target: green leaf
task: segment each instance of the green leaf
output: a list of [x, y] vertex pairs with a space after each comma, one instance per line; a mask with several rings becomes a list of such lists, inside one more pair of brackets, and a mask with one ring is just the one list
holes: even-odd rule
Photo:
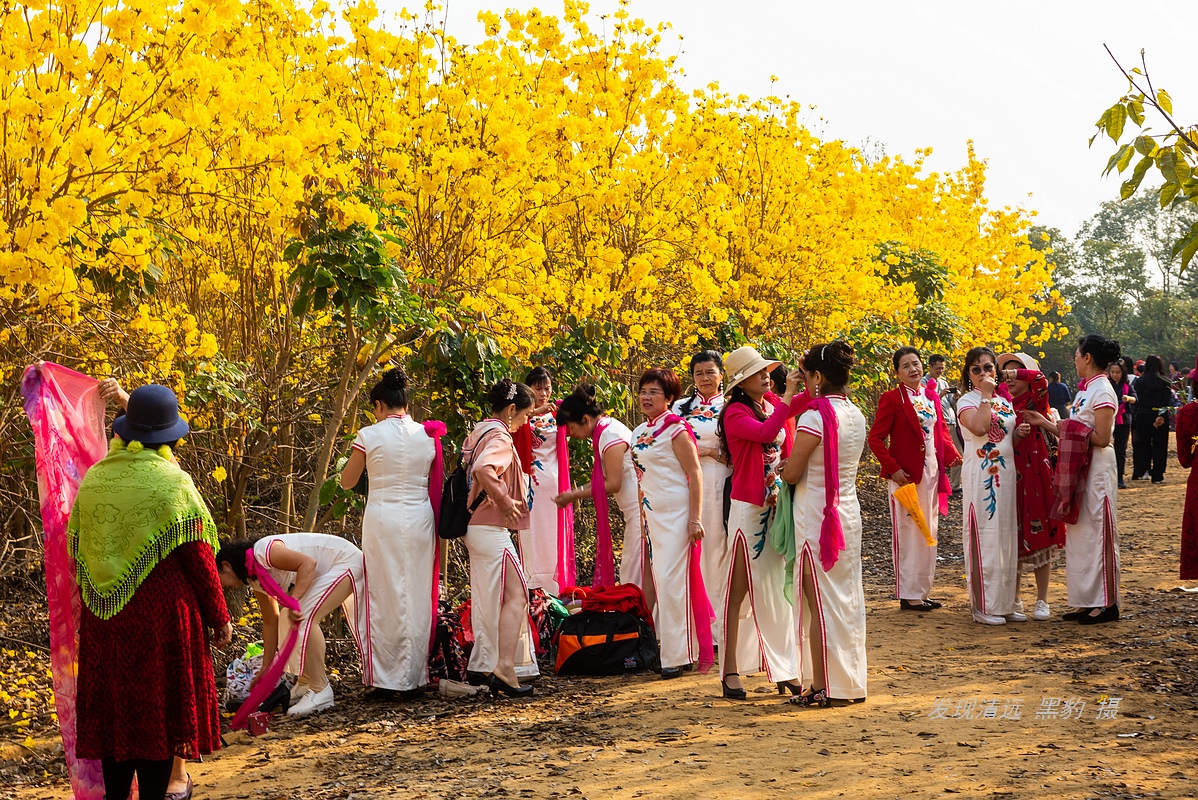
[[1139, 161], [1134, 169], [1131, 177], [1121, 185], [1121, 199], [1125, 200], [1133, 195], [1138, 188], [1149, 167], [1154, 163], [1152, 158], [1144, 157]]
[[1158, 89], [1156, 96], [1157, 102], [1166, 114], [1172, 115], [1172, 103], [1170, 95], [1163, 89]]
[[1144, 126], [1143, 104], [1141, 101], [1133, 99], [1127, 105], [1129, 115], [1133, 121], [1138, 126]]
[[1170, 204], [1180, 189], [1180, 184], [1174, 183], [1165, 183], [1160, 190], [1160, 207], [1163, 208]]
[[295, 260], [302, 251], [304, 246], [303, 240], [292, 240], [285, 249], [282, 257], [284, 262], [289, 262]]
[[1106, 129], [1108, 134], [1113, 141], [1117, 143], [1122, 135], [1128, 114], [1125, 106], [1121, 104], [1116, 104], [1109, 109], [1107, 113], [1107, 120]]
[[[1122, 159], [1131, 157], [1126, 154], [1132, 149], [1130, 144], [1124, 144], [1109, 158], [1108, 163], [1103, 173], [1104, 176], [1110, 173]], [[1119, 172], [1122, 172], [1126, 165], [1124, 162], [1124, 167], [1120, 167]]]
[[336, 495], [339, 484], [339, 474], [335, 474], [327, 479], [321, 486], [319, 494], [319, 501], [321, 505], [326, 505], [331, 502]]
[[1176, 157], [1172, 149], [1161, 150], [1156, 157], [1156, 164], [1163, 177], [1169, 182], [1177, 182], [1176, 161]]
[[1143, 155], [1148, 156], [1152, 155], [1156, 148], [1156, 144], [1152, 138], [1148, 136], [1141, 135], [1136, 138], [1134, 142], [1135, 149]]
[[1121, 150], [1122, 154], [1117, 163], [1117, 169], [1120, 174], [1124, 172], [1128, 166], [1135, 152], [1133, 145], [1125, 144]]

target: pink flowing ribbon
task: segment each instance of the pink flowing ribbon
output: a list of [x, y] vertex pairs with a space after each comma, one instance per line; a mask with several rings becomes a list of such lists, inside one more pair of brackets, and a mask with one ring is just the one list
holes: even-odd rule
[[[591, 483], [592, 496], [596, 513], [596, 550], [592, 588], [615, 586], [614, 558], [609, 516], [609, 501], [605, 486], [602, 456], [600, 450], [601, 434], [608, 424], [604, 421], [595, 425], [592, 436], [594, 458]], [[559, 586], [574, 585], [571, 583], [562, 584], [559, 580]]]
[[[712, 632], [712, 626], [715, 616], [703, 579], [701, 567], [701, 541], [695, 541], [688, 552], [688, 589], [690, 600], [692, 618], [695, 625], [699, 649], [697, 669], [700, 673], [707, 673], [714, 662], [714, 642]], [[691, 426], [682, 417], [668, 412], [653, 434], [654, 438], [672, 424], [679, 423], [684, 427], [692, 442], [697, 446], [697, 439]]]
[[[555, 580], [558, 587], [573, 586], [576, 582], [576, 572], [573, 510], [572, 505], [557, 508], [558, 548], [558, 561], [555, 573]], [[568, 492], [571, 487], [571, 480], [569, 456], [569, 439], [565, 425], [558, 425], [556, 435], [556, 444], [558, 471], [558, 494]]]
[[819, 539], [821, 565], [826, 573], [830, 571], [838, 561], [840, 551], [845, 550], [845, 542], [838, 509], [840, 491], [839, 480], [839, 461], [838, 420], [830, 401], [824, 397], [817, 397], [814, 401], [814, 407], [820, 415], [823, 425], [825, 500], [825, 504]]
[[[435, 457], [429, 473], [429, 499], [432, 506], [434, 518], [434, 536], [439, 527], [444, 479], [444, 466], [442, 440], [447, 431], [445, 424], [437, 420], [426, 420], [423, 424], [426, 434], [433, 439], [435, 450]], [[440, 540], [438, 536], [435, 540], [433, 564], [433, 575], [431, 599], [431, 612], [430, 652], [435, 643], [437, 624], [439, 613], [440, 587]]]
[[[297, 645], [300, 623], [292, 625], [285, 643], [278, 649], [272, 662], [268, 665], [263, 665], [263, 670], [249, 696], [237, 710], [229, 727], [235, 730], [245, 728], [248, 724], [248, 719], [274, 691], [283, 675], [287, 663]], [[282, 608], [299, 612], [300, 608], [298, 601], [286, 593], [271, 577], [268, 570], [257, 562], [252, 550], [247, 550], [245, 557], [248, 576], [257, 579], [264, 592], [275, 599]]]
[[21, 385], [24, 407], [34, 433], [36, 465], [44, 539], [44, 567], [47, 589], [51, 669], [55, 704], [73, 796], [78, 800], [101, 800], [105, 793], [100, 761], [76, 758], [77, 633], [81, 614], [81, 602], [75, 578], [75, 566], [68, 553], [66, 532], [68, 519], [80, 484], [88, 468], [103, 458], [107, 450], [104, 429], [105, 402], [98, 395], [98, 381], [53, 363], [43, 362], [26, 368]]
[[932, 381], [925, 385], [924, 393], [926, 398], [933, 403], [937, 416], [935, 432], [933, 437], [936, 441], [936, 445], [938, 464], [938, 478], [937, 482], [938, 502], [938, 511], [941, 516], [948, 516], [948, 501], [952, 491], [951, 483], [948, 477], [947, 470], [943, 467], [945, 462], [943, 448], [940, 443], [938, 427], [942, 418], [942, 408], [940, 398], [934, 387]]

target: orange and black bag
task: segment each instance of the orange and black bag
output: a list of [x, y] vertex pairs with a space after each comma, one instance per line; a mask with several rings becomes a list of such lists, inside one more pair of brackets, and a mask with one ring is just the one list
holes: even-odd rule
[[654, 634], [646, 622], [632, 614], [610, 611], [584, 611], [563, 620], [555, 638], [554, 661], [556, 674], [564, 675], [610, 676], [660, 668], [659, 652]]

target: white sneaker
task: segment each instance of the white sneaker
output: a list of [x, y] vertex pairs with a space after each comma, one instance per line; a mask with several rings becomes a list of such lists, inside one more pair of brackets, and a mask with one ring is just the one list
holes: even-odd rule
[[1018, 613], [1024, 613], [1024, 607], [1021, 599], [1017, 599], [1014, 606], [1014, 611]]
[[1047, 621], [1050, 617], [1050, 605], [1045, 601], [1041, 600], [1037, 600], [1032, 616], [1033, 619], [1039, 621]]
[[1018, 610], [1003, 616], [1007, 621], [1014, 622], [1026, 622], [1028, 618], [1022, 611]]
[[299, 717], [305, 717], [319, 711], [326, 710], [334, 706], [332, 685], [327, 683], [325, 688], [319, 692], [309, 690], [296, 704], [291, 706], [287, 712], [288, 716]]
[[972, 612], [972, 616], [975, 622], [988, 625], [1004, 625], [1008, 620], [1002, 616], [986, 614], [976, 610]]

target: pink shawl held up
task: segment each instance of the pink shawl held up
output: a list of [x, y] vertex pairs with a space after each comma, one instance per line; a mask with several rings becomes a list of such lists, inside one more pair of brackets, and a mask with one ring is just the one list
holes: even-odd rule
[[67, 551], [66, 526], [80, 484], [87, 470], [107, 453], [104, 425], [105, 403], [99, 396], [97, 380], [52, 363], [40, 362], [25, 369], [21, 387], [25, 410], [34, 432], [36, 465], [44, 539], [44, 566], [47, 588], [51, 666], [56, 709], [73, 796], [79, 800], [101, 800], [105, 794], [100, 762], [75, 758], [76, 739], [76, 710], [77, 638], [81, 609], [75, 566]]
[[[690, 598], [691, 612], [695, 627], [699, 648], [699, 657], [697, 669], [700, 673], [706, 673], [714, 663], [714, 643], [712, 633], [712, 623], [715, 617], [704, 583], [701, 568], [701, 541], [697, 541], [692, 544], [688, 557], [688, 590]], [[684, 427], [692, 442], [697, 446], [697, 439], [690, 425], [681, 417], [672, 413], [667, 413], [661, 423], [652, 434], [655, 438], [670, 425], [678, 423]]]
[[[558, 586], [573, 586], [577, 580], [574, 544], [573, 510], [572, 505], [557, 508], [558, 560], [555, 576], [555, 580]], [[569, 442], [568, 433], [564, 425], [558, 425], [556, 435], [556, 446], [558, 475], [557, 488], [558, 494], [568, 492], [571, 487], [571, 478], [569, 456]], [[610, 543], [610, 529], [607, 535]]]
[[[444, 480], [444, 465], [442, 443], [442, 438], [448, 430], [442, 421], [427, 420], [422, 424], [428, 436], [433, 439], [435, 450], [434, 461], [430, 468], [428, 493], [434, 516], [434, 534], [439, 529], [441, 504]], [[440, 541], [438, 537], [434, 550], [431, 604], [432, 611], [431, 616], [432, 623], [430, 633], [430, 650], [435, 640], [439, 610], [440, 590]]]
[[[946, 467], [948, 460], [940, 435], [940, 430], [935, 430], [934, 438], [936, 445], [939, 473], [937, 485], [938, 501], [938, 511], [941, 516], [948, 516], [948, 500], [952, 493], [952, 488]], [[925, 397], [932, 402], [937, 414], [937, 420], [935, 424], [937, 428], [941, 425], [943, 418], [940, 398], [934, 386], [934, 382], [930, 382], [924, 386]]]
[[[592, 498], [595, 506], [596, 518], [596, 551], [592, 585], [596, 588], [616, 585], [614, 559], [609, 516], [609, 499], [606, 491], [600, 443], [601, 435], [609, 422], [605, 419], [596, 423], [592, 433], [593, 452], [594, 456], [591, 484]], [[559, 580], [559, 586], [573, 585], [572, 582], [563, 583]], [[559, 471], [559, 475], [566, 475], [568, 480], [568, 471]], [[564, 426], [558, 430], [564, 430]]]
[[[296, 646], [301, 625], [297, 623], [291, 626], [287, 639], [277, 651], [272, 662], [264, 665], [257, 681], [249, 696], [239, 708], [230, 724], [231, 729], [235, 730], [245, 728], [248, 724], [248, 719], [274, 691], [283, 675], [286, 665]], [[245, 561], [248, 574], [251, 579], [256, 579], [264, 592], [278, 601], [279, 605], [284, 609], [299, 611], [300, 606], [297, 600], [286, 593], [271, 577], [267, 568], [259, 564], [251, 548], [245, 553]]]
[[839, 447], [838, 420], [831, 402], [825, 397], [816, 397], [813, 406], [820, 415], [823, 425], [825, 504], [819, 539], [821, 564], [825, 572], [830, 571], [838, 561], [840, 551], [845, 550], [845, 542], [838, 508], [840, 495], [839, 474]]

